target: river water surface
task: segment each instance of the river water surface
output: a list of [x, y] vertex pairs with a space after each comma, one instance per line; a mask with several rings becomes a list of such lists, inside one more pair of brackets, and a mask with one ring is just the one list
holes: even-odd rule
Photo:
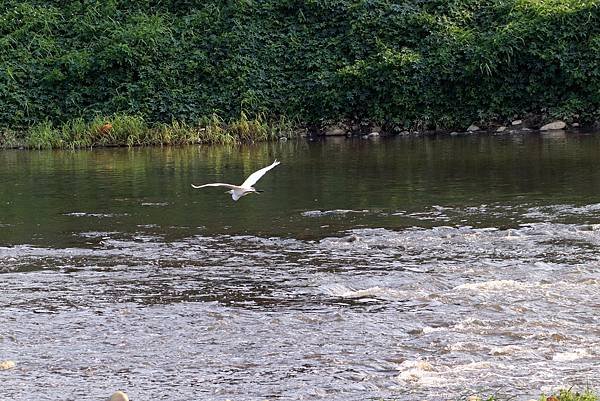
[[[0, 360], [13, 360], [17, 366], [0, 372], [0, 400], [102, 400], [118, 388], [128, 392], [132, 400], [459, 400], [473, 394], [504, 394], [523, 401], [559, 387], [600, 387], [600, 134], [545, 134], [365, 140], [294, 141], [233, 148], [209, 147], [114, 149], [68, 152], [2, 151], [0, 157]], [[220, 189], [193, 190], [189, 183], [236, 182], [276, 158], [283, 162], [256, 185], [265, 192], [234, 201]]]

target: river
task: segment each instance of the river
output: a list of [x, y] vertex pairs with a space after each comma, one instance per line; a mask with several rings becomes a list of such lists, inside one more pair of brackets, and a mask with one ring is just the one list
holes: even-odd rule
[[[459, 400], [473, 394], [501, 394], [525, 401], [560, 387], [599, 387], [600, 367], [600, 134], [535, 133], [524, 135], [476, 135], [461, 137], [302, 140], [237, 147], [186, 147], [84, 150], [80, 151], [1, 151], [0, 161], [0, 360], [14, 360], [16, 367], [0, 371], [0, 400], [102, 400], [119, 388], [134, 400]], [[276, 158], [283, 162], [255, 185], [265, 192], [233, 202], [222, 188], [192, 189], [190, 185], [216, 181], [237, 182]]]

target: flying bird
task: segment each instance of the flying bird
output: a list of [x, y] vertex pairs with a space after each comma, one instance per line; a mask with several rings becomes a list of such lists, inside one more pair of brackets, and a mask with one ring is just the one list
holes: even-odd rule
[[191, 184], [192, 187], [197, 189], [201, 188], [210, 187], [224, 187], [230, 189], [225, 193], [230, 193], [234, 201], [236, 201], [242, 197], [251, 193], [258, 193], [262, 192], [253, 187], [260, 178], [270, 170], [280, 164], [276, 159], [272, 164], [254, 172], [239, 186], [225, 183], [212, 183], [196, 186], [198, 185]]

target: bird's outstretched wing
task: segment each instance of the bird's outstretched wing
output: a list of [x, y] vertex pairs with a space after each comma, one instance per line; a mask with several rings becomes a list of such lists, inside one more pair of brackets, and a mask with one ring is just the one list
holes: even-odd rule
[[276, 160], [272, 163], [272, 164], [259, 170], [258, 170], [250, 175], [240, 186], [246, 188], [253, 186], [259, 179], [271, 169], [275, 167], [280, 164], [280, 162]]
[[225, 187], [232, 190], [239, 189], [239, 186], [234, 185], [230, 184], [222, 183], [209, 183], [211, 184], [207, 184], [196, 186], [198, 185], [191, 184], [192, 187], [197, 189], [207, 187]]

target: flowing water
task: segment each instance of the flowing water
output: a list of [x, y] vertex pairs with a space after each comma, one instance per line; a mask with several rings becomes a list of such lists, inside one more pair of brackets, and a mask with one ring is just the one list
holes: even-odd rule
[[[0, 161], [0, 360], [14, 360], [16, 367], [0, 371], [0, 400], [102, 400], [118, 388], [128, 392], [132, 400], [459, 400], [471, 394], [505, 394], [523, 401], [559, 387], [600, 386], [600, 135], [550, 134], [361, 140], [293, 141], [236, 148], [204, 147], [99, 150], [68, 152], [3, 151]], [[236, 182], [276, 158], [283, 162], [256, 185], [266, 192], [234, 201], [220, 189], [193, 190], [189, 183]]]

